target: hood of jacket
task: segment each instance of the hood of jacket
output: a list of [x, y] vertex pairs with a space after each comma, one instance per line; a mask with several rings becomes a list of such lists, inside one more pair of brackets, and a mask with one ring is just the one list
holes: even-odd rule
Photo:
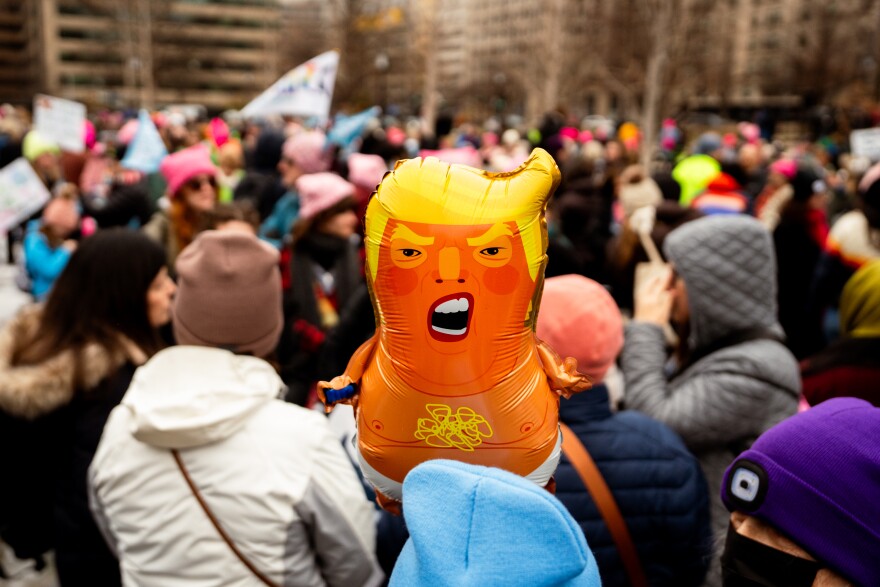
[[670, 233], [664, 244], [664, 252], [686, 284], [690, 316], [690, 348], [695, 349], [709, 345], [721, 338], [736, 332], [754, 329], [768, 329], [781, 335], [782, 331], [777, 319], [777, 279], [776, 262], [771, 235], [757, 220], [743, 215], [704, 218], [688, 223]]
[[39, 326], [42, 312], [42, 305], [24, 307], [0, 332], [0, 409], [11, 416], [31, 420], [50, 413], [69, 403], [73, 399], [77, 389], [76, 375], [78, 370], [81, 379], [79, 385], [84, 392], [93, 389], [127, 362], [142, 366], [147, 356], [132, 342], [120, 334], [120, 350], [112, 353], [104, 346], [94, 343], [87, 344], [76, 354], [72, 349], [62, 352], [40, 363], [24, 365], [12, 365], [12, 358], [19, 346], [31, 340]]
[[140, 441], [161, 448], [188, 448], [206, 445], [226, 439], [238, 431], [255, 411], [278, 397], [284, 385], [273, 367], [263, 360], [256, 357], [237, 355], [222, 349], [193, 346], [177, 346], [161, 351], [137, 371], [121, 405], [131, 414], [131, 434]]

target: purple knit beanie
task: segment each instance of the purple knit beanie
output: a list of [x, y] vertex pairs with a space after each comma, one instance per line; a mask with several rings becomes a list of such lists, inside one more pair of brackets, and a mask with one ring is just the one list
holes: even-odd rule
[[861, 399], [837, 397], [782, 422], [765, 433], [727, 469], [722, 487], [722, 498], [729, 510], [742, 512], [763, 520], [788, 537], [822, 563], [843, 577], [860, 585], [880, 585], [880, 440], [880, 409]]

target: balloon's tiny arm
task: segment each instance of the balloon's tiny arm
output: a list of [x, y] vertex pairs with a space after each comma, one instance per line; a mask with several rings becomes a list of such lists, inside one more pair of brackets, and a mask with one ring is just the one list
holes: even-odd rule
[[318, 396], [325, 405], [325, 410], [329, 413], [335, 404], [342, 403], [356, 406], [359, 395], [359, 382], [366, 368], [379, 340], [379, 331], [375, 335], [360, 346], [350, 359], [344, 374], [333, 378], [330, 382], [320, 381], [317, 385]]
[[578, 372], [576, 359], [569, 357], [563, 361], [551, 347], [536, 337], [538, 355], [541, 361], [551, 389], [567, 399], [573, 394], [588, 390], [593, 386], [588, 377]]
[[324, 400], [325, 403], [331, 406], [344, 400], [352, 399], [357, 392], [358, 387], [356, 383], [351, 383], [340, 389], [335, 389], [329, 388], [323, 390]]

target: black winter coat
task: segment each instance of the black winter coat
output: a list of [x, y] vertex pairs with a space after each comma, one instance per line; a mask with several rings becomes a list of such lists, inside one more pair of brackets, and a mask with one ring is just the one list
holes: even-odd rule
[[[121, 400], [128, 388], [137, 365], [145, 363], [145, 355], [129, 341], [119, 338], [124, 350], [112, 354], [97, 344], [87, 345], [77, 357], [69, 350], [36, 365], [12, 365], [10, 360], [19, 341], [28, 340], [39, 324], [40, 308], [36, 306], [24, 310], [0, 332], [0, 445], [17, 449], [8, 451], [14, 483], [4, 484], [0, 502], [0, 525], [3, 535], [19, 556], [34, 557], [54, 547], [59, 580], [63, 587], [83, 585], [115, 586], [121, 584], [118, 564], [92, 518], [88, 502], [87, 472], [110, 412]], [[82, 385], [74, 384], [74, 374], [81, 371]]]

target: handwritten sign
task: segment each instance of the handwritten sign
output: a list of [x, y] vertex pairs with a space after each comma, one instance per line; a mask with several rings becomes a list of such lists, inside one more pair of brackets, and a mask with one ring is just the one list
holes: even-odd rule
[[24, 220], [45, 205], [51, 197], [50, 193], [36, 174], [26, 159], [19, 158], [0, 170], [0, 233], [4, 233]]
[[84, 149], [84, 133], [86, 113], [86, 108], [84, 104], [69, 100], [38, 94], [34, 100], [34, 127], [40, 134], [58, 144], [62, 150], [73, 153], [82, 153]]

